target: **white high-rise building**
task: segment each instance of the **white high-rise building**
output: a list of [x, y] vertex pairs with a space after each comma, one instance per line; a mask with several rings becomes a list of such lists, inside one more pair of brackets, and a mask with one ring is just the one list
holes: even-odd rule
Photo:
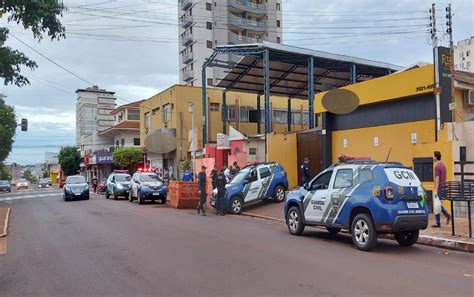
[[455, 70], [470, 72], [474, 72], [474, 36], [467, 39], [459, 41], [454, 48], [454, 66]]
[[98, 86], [93, 86], [88, 88], [75, 90], [77, 94], [76, 113], [76, 139], [77, 145], [80, 149], [82, 155], [89, 154], [97, 150], [113, 146], [113, 138], [109, 137], [100, 136], [97, 134], [111, 127], [115, 124], [115, 118], [111, 113], [116, 107], [116, 103], [115, 92], [107, 91], [103, 89], [99, 89]]
[[[276, 43], [282, 43], [282, 0], [178, 0], [179, 40], [180, 84], [202, 86], [202, 64], [212, 53], [212, 49], [217, 45], [240, 44], [256, 43], [264, 40]], [[214, 69], [209, 67], [206, 72], [207, 84], [212, 85], [224, 77], [223, 69]], [[219, 60], [235, 60], [235, 57], [219, 57]]]

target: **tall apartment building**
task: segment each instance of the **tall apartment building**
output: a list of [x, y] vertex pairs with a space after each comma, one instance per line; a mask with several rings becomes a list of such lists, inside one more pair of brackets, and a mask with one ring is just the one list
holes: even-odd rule
[[[185, 84], [191, 86], [202, 86], [202, 64], [212, 53], [212, 49], [217, 45], [240, 44], [256, 43], [264, 40], [276, 43], [282, 43], [282, 0], [178, 0], [179, 36], [180, 84]], [[224, 77], [224, 69], [208, 68], [206, 74], [208, 85], [213, 85]], [[235, 62], [239, 57], [219, 57], [220, 60]]]
[[454, 64], [455, 70], [470, 72], [474, 72], [474, 36], [469, 38], [458, 42], [454, 49]]
[[116, 103], [115, 92], [107, 91], [96, 86], [93, 86], [88, 88], [76, 90], [77, 97], [76, 110], [76, 142], [81, 151], [81, 155], [89, 154], [97, 150], [107, 148], [113, 145], [113, 138], [97, 135], [101, 132], [111, 127], [115, 124], [115, 118], [111, 113], [116, 107]]

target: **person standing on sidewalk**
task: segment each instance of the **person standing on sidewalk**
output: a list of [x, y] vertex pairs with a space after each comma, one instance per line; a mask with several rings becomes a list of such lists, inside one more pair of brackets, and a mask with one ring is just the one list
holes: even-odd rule
[[216, 179], [217, 194], [216, 209], [218, 215], [224, 216], [225, 215], [224, 202], [223, 204], [226, 190], [226, 186], [227, 182], [223, 169], [221, 169]]
[[306, 157], [305, 156], [303, 164], [301, 166], [301, 174], [303, 185], [308, 182], [310, 181], [309, 163], [309, 159]]
[[[445, 165], [441, 162], [441, 154], [439, 151], [435, 151], [434, 153], [435, 171], [434, 176], [434, 180], [433, 197], [439, 197], [439, 199], [445, 198], [444, 189], [440, 186], [446, 182], [446, 169]], [[449, 224], [451, 216], [441, 204], [441, 211], [446, 218], [446, 224]], [[435, 214], [436, 224], [431, 226], [434, 228], [440, 228], [441, 226], [440, 218], [440, 214]]]
[[92, 186], [94, 194], [96, 194], [98, 185], [98, 180], [96, 176], [94, 175], [93, 179], [92, 180]]
[[202, 167], [201, 165], [201, 170], [198, 175], [198, 181], [199, 199], [200, 197], [199, 202], [197, 210], [198, 214], [203, 214], [201, 215], [206, 216], [205, 209], [205, 205], [207, 197], [206, 188], [206, 179], [207, 179], [205, 171], [206, 171], [206, 167], [203, 165]]
[[210, 174], [211, 179], [212, 183], [212, 188], [213, 190], [216, 189], [217, 185], [217, 181], [218, 175], [217, 166], [214, 165], [214, 166]]

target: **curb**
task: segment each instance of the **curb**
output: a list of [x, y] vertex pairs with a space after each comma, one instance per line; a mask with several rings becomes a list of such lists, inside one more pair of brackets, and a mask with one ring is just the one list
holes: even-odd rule
[[[417, 244], [447, 249], [459, 251], [463, 252], [474, 253], [474, 244], [472, 243], [437, 237], [434, 236], [420, 235]], [[285, 220], [246, 212], [242, 212], [241, 215], [252, 217], [264, 219], [282, 223], [285, 223]], [[379, 237], [384, 239], [395, 240], [393, 235], [383, 235]], [[350, 233], [342, 231], [344, 233]]]
[[0, 238], [3, 237], [7, 236], [8, 226], [9, 219], [11, 208], [8, 208], [7, 213], [5, 219], [4, 225], [3, 232], [4, 233], [0, 234]]

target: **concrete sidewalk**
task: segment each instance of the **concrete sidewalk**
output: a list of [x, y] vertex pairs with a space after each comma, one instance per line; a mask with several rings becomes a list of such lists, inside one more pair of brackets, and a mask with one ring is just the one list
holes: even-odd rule
[[[463, 218], [455, 218], [455, 236], [451, 236], [451, 225], [445, 225], [446, 221], [444, 217], [442, 217], [441, 223], [441, 228], [432, 228], [431, 225], [435, 224], [434, 215], [431, 214], [429, 218], [430, 219], [428, 227], [426, 230], [422, 230], [417, 244], [420, 244], [461, 251], [474, 253], [474, 239], [469, 237], [468, 224], [468, 220]], [[284, 203], [275, 203], [270, 200], [245, 209], [244, 210], [243, 215], [251, 216], [280, 222], [284, 224]], [[383, 236], [392, 239], [394, 238], [391, 236]]]

